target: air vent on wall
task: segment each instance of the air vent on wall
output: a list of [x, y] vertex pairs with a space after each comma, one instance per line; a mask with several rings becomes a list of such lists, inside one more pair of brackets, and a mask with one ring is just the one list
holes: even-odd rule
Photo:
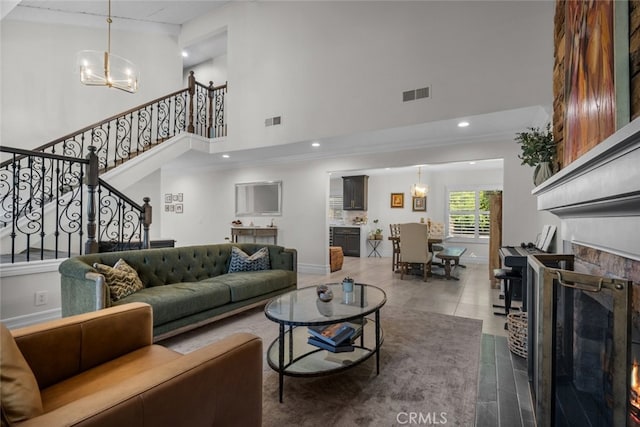
[[430, 86], [421, 88], [407, 91], [403, 91], [403, 102], [406, 102], [424, 98], [430, 98]]
[[422, 88], [416, 89], [416, 99], [427, 98], [431, 97], [430, 96], [430, 87], [426, 87]]
[[405, 102], [415, 100], [415, 90], [409, 90], [411, 91], [407, 91], [403, 92], [403, 102]]
[[281, 123], [281, 116], [278, 116], [274, 117], [265, 119], [265, 126], [271, 126], [280, 125]]

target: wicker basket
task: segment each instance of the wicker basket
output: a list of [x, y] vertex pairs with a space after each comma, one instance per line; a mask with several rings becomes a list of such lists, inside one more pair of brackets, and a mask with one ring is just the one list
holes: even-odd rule
[[516, 313], [512, 313], [507, 316], [508, 334], [508, 346], [511, 352], [526, 359], [527, 357], [527, 326], [528, 324], [526, 312], [518, 312]]

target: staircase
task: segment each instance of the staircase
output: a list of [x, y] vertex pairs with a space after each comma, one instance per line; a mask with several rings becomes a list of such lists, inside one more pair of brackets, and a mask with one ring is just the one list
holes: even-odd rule
[[0, 165], [0, 243], [2, 264], [69, 257], [78, 254], [99, 252], [102, 242], [121, 249], [149, 248], [149, 228], [152, 221], [149, 198], [144, 198], [143, 204], [139, 204], [99, 177], [184, 132], [208, 138], [224, 137], [228, 133], [224, 113], [227, 84], [215, 87], [212, 82], [207, 86], [198, 82], [191, 71], [187, 87], [96, 123], [32, 150], [26, 150], [0, 146], [0, 152], [4, 160]]

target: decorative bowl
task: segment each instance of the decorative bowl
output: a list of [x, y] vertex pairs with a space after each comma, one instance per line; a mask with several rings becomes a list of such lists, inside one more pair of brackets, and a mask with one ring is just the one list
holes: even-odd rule
[[324, 302], [328, 302], [332, 300], [333, 298], [333, 294], [332, 292], [327, 285], [319, 285], [316, 287], [316, 291], [319, 299]]

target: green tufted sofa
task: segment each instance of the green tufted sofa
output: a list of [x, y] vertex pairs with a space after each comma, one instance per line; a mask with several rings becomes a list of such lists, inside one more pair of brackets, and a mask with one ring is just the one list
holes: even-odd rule
[[[153, 333], [156, 341], [262, 304], [272, 297], [295, 289], [297, 285], [297, 250], [275, 245], [240, 243], [139, 250], [82, 255], [67, 259], [59, 267], [61, 278], [62, 316], [64, 317], [133, 302], [142, 302], [150, 304], [153, 310]], [[141, 290], [112, 303], [103, 275], [99, 273], [92, 267], [94, 263], [114, 265], [121, 257], [136, 270], [145, 287]], [[227, 273], [231, 255], [231, 246], [237, 246], [249, 255], [264, 247], [268, 247], [271, 270]]]

